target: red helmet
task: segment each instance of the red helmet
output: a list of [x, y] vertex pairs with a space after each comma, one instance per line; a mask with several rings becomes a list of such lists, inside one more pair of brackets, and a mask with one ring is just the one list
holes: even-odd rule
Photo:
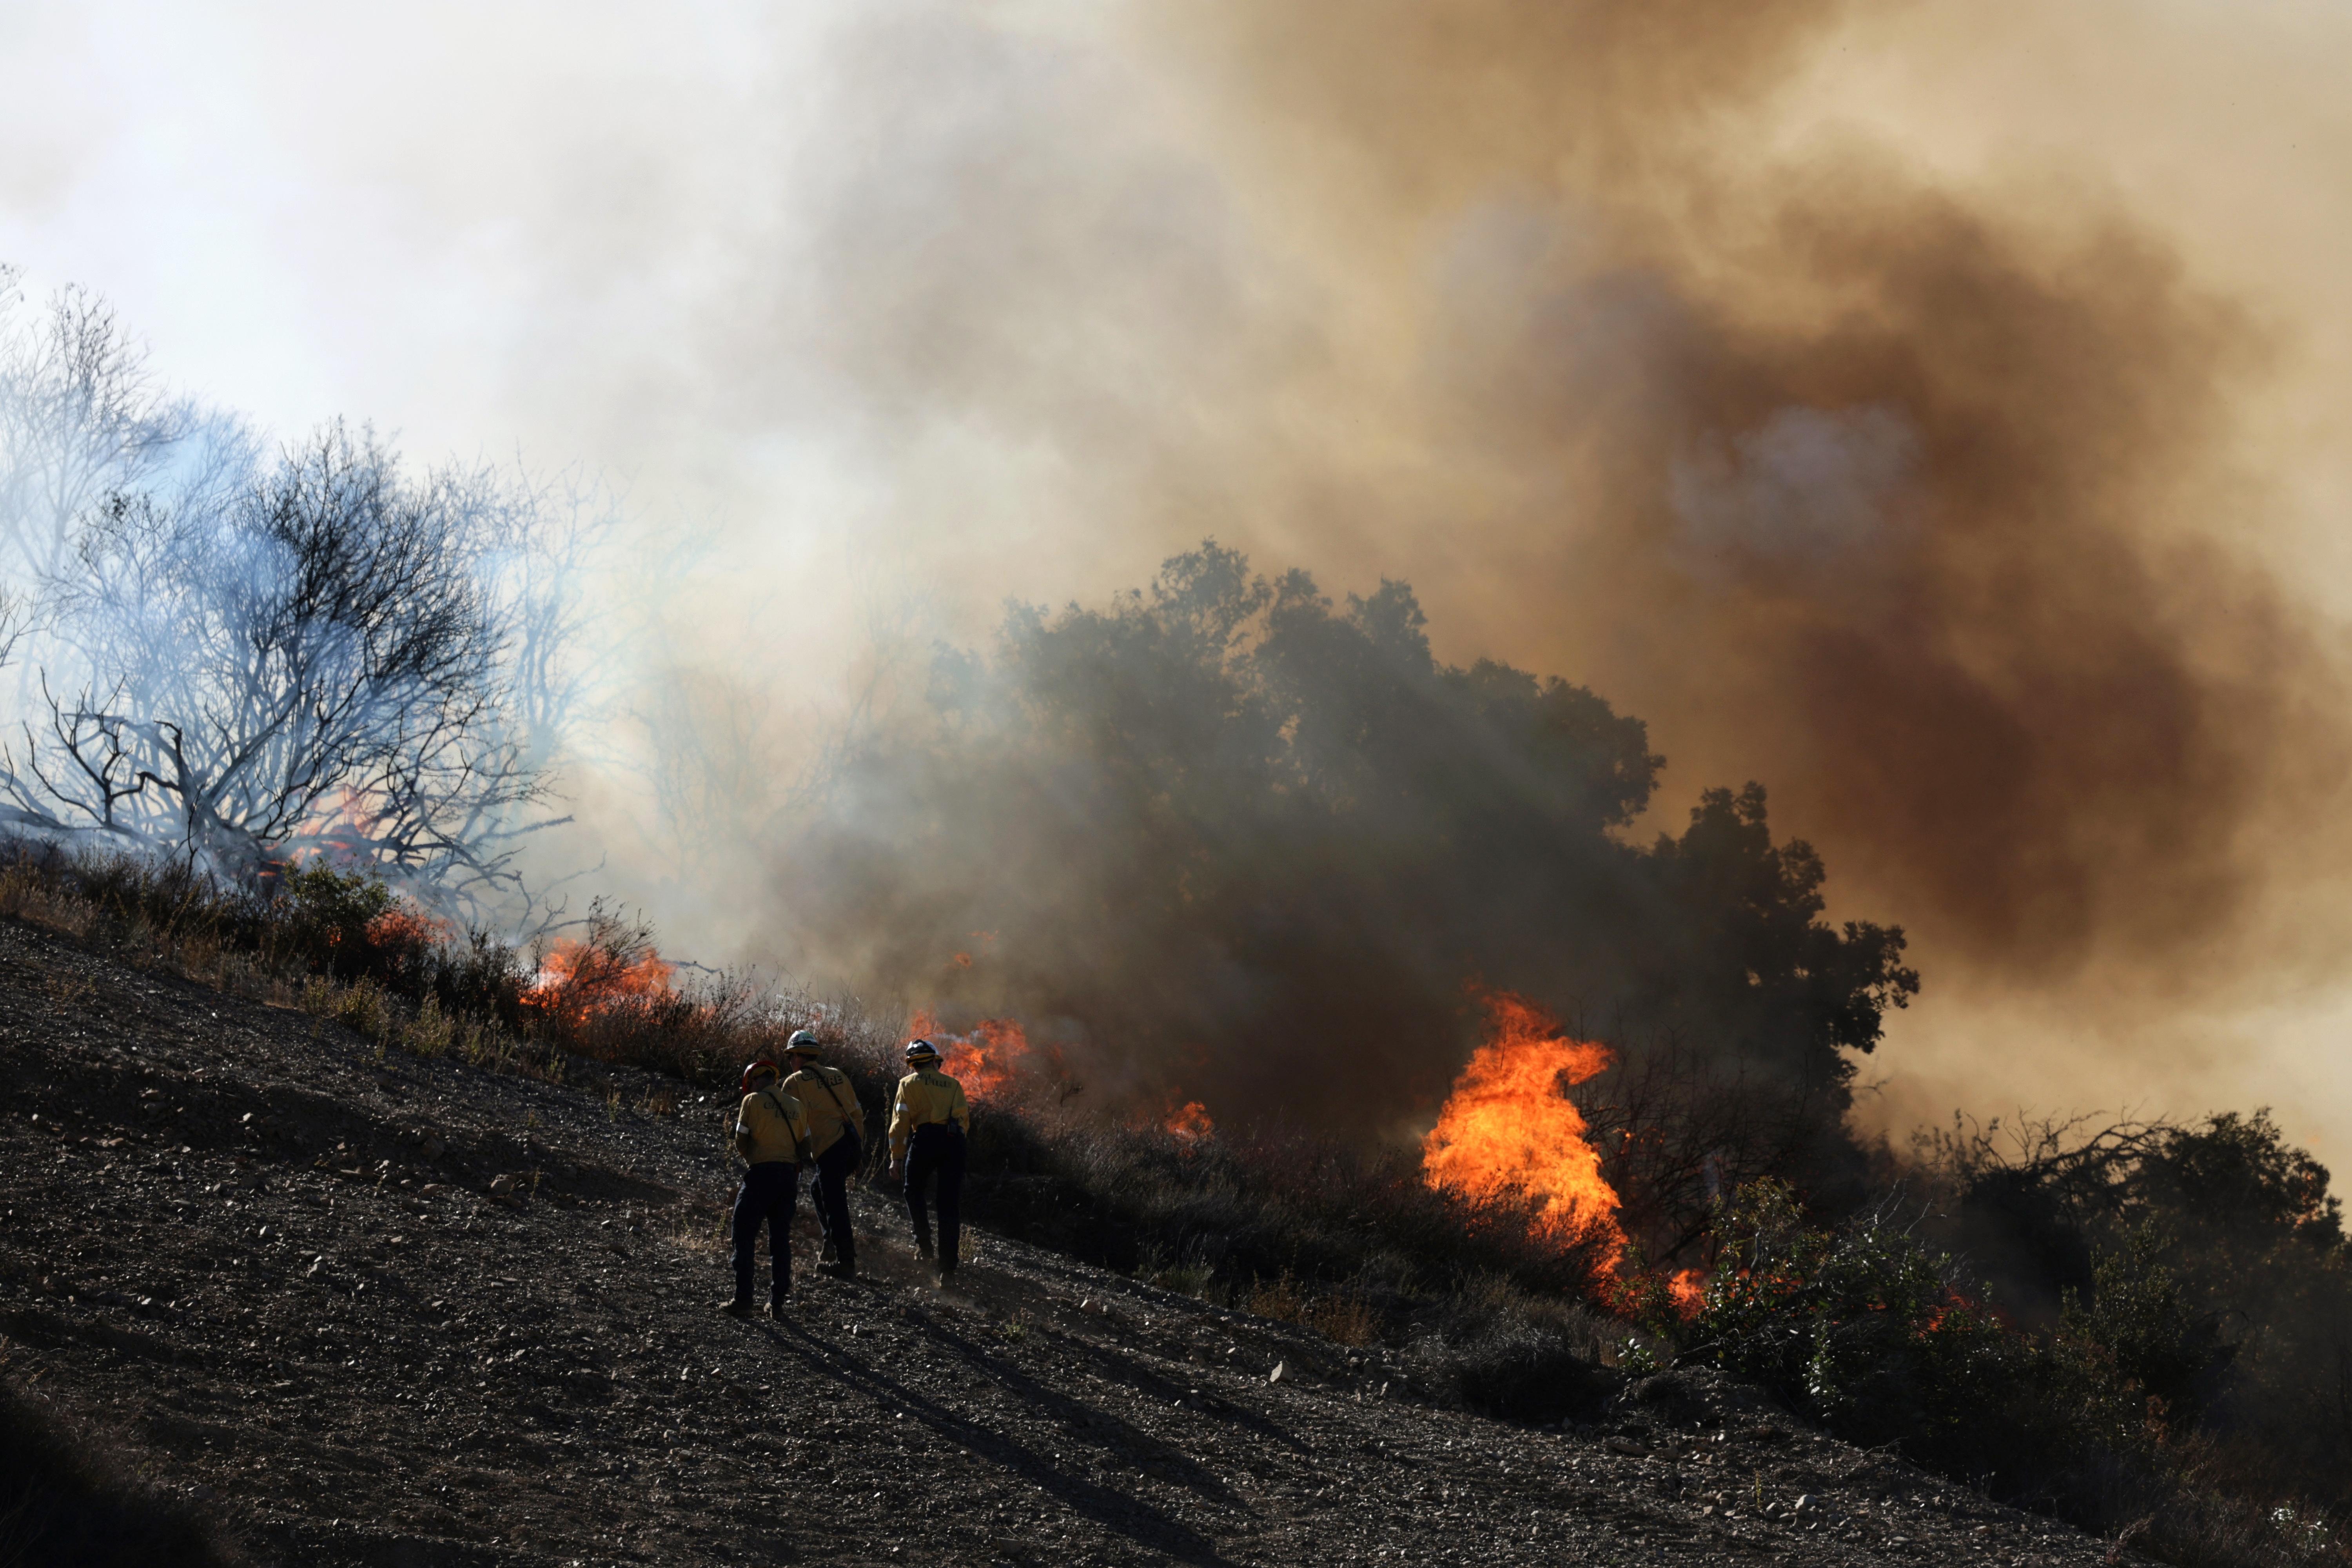
[[781, 1077], [781, 1070], [777, 1063], [772, 1059], [763, 1058], [747, 1064], [743, 1069], [740, 1085], [740, 1093], [751, 1093], [753, 1078], [763, 1071], [771, 1075]]

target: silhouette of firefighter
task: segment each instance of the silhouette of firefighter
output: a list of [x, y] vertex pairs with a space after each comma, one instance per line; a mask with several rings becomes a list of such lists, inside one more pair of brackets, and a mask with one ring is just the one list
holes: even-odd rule
[[808, 1119], [798, 1100], [781, 1091], [779, 1067], [772, 1059], [761, 1058], [746, 1065], [740, 1083], [743, 1092], [733, 1132], [734, 1148], [748, 1163], [733, 1211], [731, 1230], [736, 1283], [734, 1297], [721, 1310], [740, 1316], [753, 1310], [754, 1251], [762, 1225], [769, 1229], [772, 1272], [769, 1313], [778, 1316], [789, 1302], [792, 1289], [790, 1227], [796, 1204], [800, 1166], [814, 1160]]
[[[910, 1071], [898, 1082], [889, 1130], [893, 1178], [904, 1176], [906, 1198], [919, 1258], [937, 1260], [940, 1286], [950, 1285], [958, 1268], [961, 1228], [960, 1199], [971, 1114], [961, 1086], [939, 1069], [940, 1053], [929, 1040], [913, 1040], [903, 1055]], [[940, 1226], [939, 1246], [935, 1256], [925, 1191], [935, 1180]]]
[[812, 1200], [824, 1237], [827, 1255], [821, 1270], [844, 1279], [856, 1278], [856, 1247], [846, 1194], [846, 1181], [862, 1161], [865, 1121], [863, 1108], [846, 1074], [820, 1061], [823, 1047], [814, 1034], [805, 1029], [795, 1032], [786, 1047], [786, 1060], [795, 1068], [782, 1081], [782, 1090], [803, 1110], [815, 1158]]

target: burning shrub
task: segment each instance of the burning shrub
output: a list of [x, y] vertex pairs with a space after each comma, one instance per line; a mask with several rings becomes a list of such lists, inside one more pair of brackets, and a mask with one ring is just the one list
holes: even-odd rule
[[667, 1016], [680, 1001], [673, 981], [677, 966], [661, 959], [652, 943], [650, 929], [641, 921], [625, 920], [599, 900], [592, 903], [583, 936], [553, 938], [540, 957], [535, 981], [521, 993], [520, 1003], [570, 1030], [577, 1032], [592, 1022], [618, 1014]]
[[1486, 1039], [1471, 1057], [1423, 1144], [1423, 1171], [1429, 1186], [1483, 1201], [1507, 1200], [1526, 1205], [1530, 1230], [1561, 1245], [1588, 1247], [1600, 1274], [1613, 1271], [1626, 1243], [1615, 1217], [1622, 1200], [1601, 1173], [1601, 1157], [1589, 1140], [1583, 1115], [1562, 1090], [1603, 1071], [1612, 1058], [1606, 1047], [1566, 1038], [1554, 1019], [1533, 1004], [1507, 993], [1484, 995], [1489, 1021]]
[[285, 937], [308, 946], [315, 967], [343, 980], [368, 979], [405, 988], [415, 986], [429, 973], [436, 957], [453, 934], [450, 928], [400, 899], [380, 876], [356, 869], [339, 871], [322, 857], [314, 857], [281, 878], [282, 922]]
[[929, 1038], [943, 1050], [941, 1070], [958, 1080], [974, 1103], [1052, 1103], [1076, 1092], [1058, 1047], [1034, 1047], [1020, 1020], [1013, 1018], [983, 1018], [961, 1034], [944, 1028], [937, 1012], [919, 1008], [908, 1019], [906, 1031], [911, 1037]]

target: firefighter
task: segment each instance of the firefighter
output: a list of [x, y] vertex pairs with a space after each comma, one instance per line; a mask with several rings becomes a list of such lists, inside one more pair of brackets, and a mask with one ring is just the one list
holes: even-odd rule
[[889, 1130], [893, 1179], [904, 1177], [906, 1196], [919, 1258], [929, 1261], [934, 1256], [924, 1188], [936, 1176], [940, 1232], [937, 1258], [940, 1286], [950, 1285], [959, 1262], [960, 1195], [971, 1117], [968, 1102], [960, 1083], [939, 1070], [940, 1053], [929, 1040], [917, 1039], [905, 1047], [904, 1058], [911, 1070], [898, 1083]]
[[821, 1270], [845, 1280], [856, 1278], [855, 1243], [845, 1184], [863, 1158], [864, 1110], [845, 1073], [820, 1062], [823, 1047], [812, 1031], [796, 1030], [786, 1047], [787, 1060], [795, 1068], [782, 1081], [783, 1091], [796, 1100], [806, 1114], [815, 1162], [812, 1199], [832, 1258]]
[[740, 1082], [742, 1094], [733, 1134], [734, 1147], [748, 1163], [733, 1210], [731, 1229], [736, 1285], [734, 1297], [721, 1310], [739, 1316], [753, 1310], [752, 1286], [756, 1244], [763, 1223], [769, 1229], [772, 1275], [769, 1314], [781, 1315], [791, 1296], [791, 1225], [796, 1203], [800, 1166], [812, 1160], [807, 1116], [797, 1100], [780, 1091], [780, 1069], [774, 1061], [763, 1058], [746, 1065]]

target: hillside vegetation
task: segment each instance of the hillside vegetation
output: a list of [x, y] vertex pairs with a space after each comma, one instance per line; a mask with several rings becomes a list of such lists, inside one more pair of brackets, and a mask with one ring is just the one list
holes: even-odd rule
[[1279, 1564], [1413, 1560], [1458, 1564], [1664, 1562], [1715, 1566], [1783, 1552], [1844, 1568], [1902, 1562], [2092, 1568], [2107, 1545], [1819, 1432], [1755, 1388], [1706, 1373], [1641, 1377], [1590, 1367], [1561, 1423], [1501, 1423], [1465, 1410], [1441, 1354], [1415, 1342], [1348, 1344], [1314, 1327], [1092, 1267], [983, 1229], [953, 1293], [923, 1280], [884, 1191], [856, 1194], [864, 1280], [848, 1284], [813, 1275], [814, 1224], [798, 1227], [799, 1300], [782, 1321], [730, 1320], [710, 1310], [728, 1282], [719, 1239], [729, 1175], [713, 1124], [727, 1100], [656, 1074], [575, 1058], [561, 1079], [404, 1051], [313, 1016], [222, 994], [14, 921], [0, 921], [0, 1067], [13, 1090], [0, 1125], [0, 1375], [12, 1442], [31, 1430], [38, 1463], [0, 1469], [0, 1563], [108, 1565], [211, 1561], [324, 1567], [607, 1563]]
[[[1410, 1156], [1302, 1137], [1199, 1137], [1082, 1117], [1069, 1105], [984, 1106], [975, 1137], [971, 1208], [987, 1228], [1197, 1304], [1192, 1309], [1305, 1334], [1326, 1365], [1378, 1362], [1393, 1392], [1467, 1414], [1550, 1426], [1599, 1420], [1629, 1374], [1710, 1365], [1748, 1381], [1789, 1415], [2179, 1563], [2340, 1562], [2337, 1384], [2324, 1377], [2346, 1329], [2344, 1237], [2325, 1173], [2258, 1116], [2048, 1142], [2008, 1156], [1990, 1139], [1948, 1139], [1916, 1167], [1908, 1193], [1844, 1216], [1809, 1214], [1788, 1186], [1754, 1183], [1721, 1209], [1708, 1236], [1716, 1270], [1696, 1302], [1677, 1300], [1664, 1272], [1632, 1271], [1596, 1289], [1591, 1257], [1536, 1237], [1524, 1209], [1433, 1192]], [[420, 1148], [450, 1136], [426, 1128], [448, 1087], [604, 1122], [617, 1146], [596, 1162], [562, 1154], [527, 1130], [502, 1157], [509, 1183], [609, 1183], [638, 1226], [683, 1202], [705, 1248], [723, 1183], [712, 1116], [738, 1065], [804, 1023], [824, 1030], [878, 1118], [897, 1033], [839, 1005], [761, 993], [737, 978], [646, 987], [647, 933], [599, 914], [560, 961], [438, 929], [375, 884], [314, 867], [268, 894], [243, 894], [137, 858], [79, 859], [26, 845], [0, 874], [0, 910], [134, 966], [100, 975], [183, 975], [291, 1019], [352, 1042], [331, 1056], [398, 1089], [382, 1115]], [[2032, 1236], [2088, 1276], [2010, 1307], [1943, 1248], [1968, 1236]], [[295, 1136], [297, 1169], [332, 1168], [372, 1145]], [[632, 1128], [677, 1129], [668, 1178], [645, 1165]], [[140, 1118], [183, 1093], [126, 1087], [121, 1114]], [[108, 1005], [70, 980], [44, 981], [51, 1005]], [[207, 1051], [182, 1037], [173, 1072], [197, 1070]], [[2011, 1279], [2050, 1279], [1979, 1246]], [[547, 1262], [525, 1254], [489, 1267], [527, 1273]], [[2023, 1232], [2014, 1218], [2030, 1201], [2044, 1223]], [[576, 1249], [559, 1226], [532, 1246]], [[52, 1069], [28, 1059], [24, 1081], [47, 1084]]]

